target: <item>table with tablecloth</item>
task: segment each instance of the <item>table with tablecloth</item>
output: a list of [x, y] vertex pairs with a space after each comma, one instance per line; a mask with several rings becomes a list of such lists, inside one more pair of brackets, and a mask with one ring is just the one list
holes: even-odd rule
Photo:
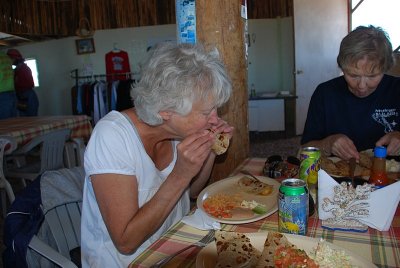
[[87, 115], [66, 115], [64, 116], [48, 116], [26, 117], [17, 117], [0, 120], [0, 135], [8, 135], [13, 136], [19, 146], [26, 144], [28, 142], [35, 137], [55, 129], [60, 129], [67, 128], [71, 129], [71, 138], [81, 138], [87, 143], [92, 131], [92, 127], [90, 119]]
[[[338, 231], [328, 230], [321, 227], [321, 223], [316, 213], [309, 218], [308, 233], [308, 237], [323, 238], [327, 241], [351, 251], [381, 267], [400, 267], [400, 211], [398, 207], [391, 226], [389, 230], [385, 232], [381, 232], [371, 228], [365, 233], [358, 232]], [[158, 240], [154, 243], [131, 263], [130, 267], [149, 267], [160, 259], [175, 252], [184, 247], [194, 243], [207, 234], [207, 231], [203, 231], [190, 226], [181, 222], [179, 222], [172, 227]], [[234, 225], [222, 224], [222, 230], [249, 233], [262, 232], [270, 230], [274, 231], [278, 231], [278, 212], [275, 213], [261, 220], [250, 223]], [[195, 267], [197, 255], [201, 249], [199, 248], [192, 248], [182, 253], [169, 262], [165, 267]], [[256, 175], [262, 175], [263, 168], [266, 159], [262, 158], [248, 158], [239, 166], [235, 170], [232, 175], [237, 174], [240, 170], [245, 169]]]

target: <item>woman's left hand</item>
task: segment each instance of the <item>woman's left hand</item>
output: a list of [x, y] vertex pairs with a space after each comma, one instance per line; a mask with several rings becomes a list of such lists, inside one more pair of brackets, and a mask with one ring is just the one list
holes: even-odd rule
[[215, 133], [225, 133], [229, 138], [230, 139], [233, 135], [233, 133], [234, 127], [230, 126], [227, 122], [220, 118], [218, 118], [218, 122], [210, 128]]
[[398, 131], [395, 131], [388, 133], [381, 138], [377, 141], [376, 146], [387, 146], [387, 155], [400, 155], [400, 132]]

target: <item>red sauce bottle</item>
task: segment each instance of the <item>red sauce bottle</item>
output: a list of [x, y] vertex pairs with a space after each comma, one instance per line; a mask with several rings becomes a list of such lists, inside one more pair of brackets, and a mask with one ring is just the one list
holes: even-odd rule
[[388, 185], [389, 183], [386, 171], [386, 147], [380, 146], [376, 147], [375, 146], [374, 153], [373, 163], [372, 166], [369, 181], [370, 184], [375, 184], [375, 186], [382, 187]]

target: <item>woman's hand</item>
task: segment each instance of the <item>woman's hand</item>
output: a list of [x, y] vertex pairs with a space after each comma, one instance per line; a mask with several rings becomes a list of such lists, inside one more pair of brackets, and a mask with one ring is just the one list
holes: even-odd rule
[[173, 170], [174, 173], [185, 179], [189, 182], [194, 177], [195, 177], [200, 170], [210, 153], [215, 138], [215, 134], [207, 130], [203, 130], [202, 132], [193, 134], [185, 138], [182, 142], [177, 145], [178, 155], [176, 164]]
[[376, 142], [376, 146], [387, 146], [387, 154], [390, 155], [400, 155], [400, 132], [398, 131], [392, 131], [394, 132], [390, 132], [385, 135]]
[[218, 118], [218, 120], [216, 124], [211, 127], [212, 132], [217, 133], [225, 133], [229, 138], [230, 139], [232, 138], [233, 134], [234, 127], [230, 126], [227, 122], [220, 118]]

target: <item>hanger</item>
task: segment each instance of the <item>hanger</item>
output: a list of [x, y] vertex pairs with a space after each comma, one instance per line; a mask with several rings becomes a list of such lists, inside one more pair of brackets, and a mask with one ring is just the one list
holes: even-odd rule
[[121, 52], [120, 51], [120, 49], [118, 47], [118, 43], [114, 42], [113, 45], [113, 50], [111, 50], [115, 53]]

